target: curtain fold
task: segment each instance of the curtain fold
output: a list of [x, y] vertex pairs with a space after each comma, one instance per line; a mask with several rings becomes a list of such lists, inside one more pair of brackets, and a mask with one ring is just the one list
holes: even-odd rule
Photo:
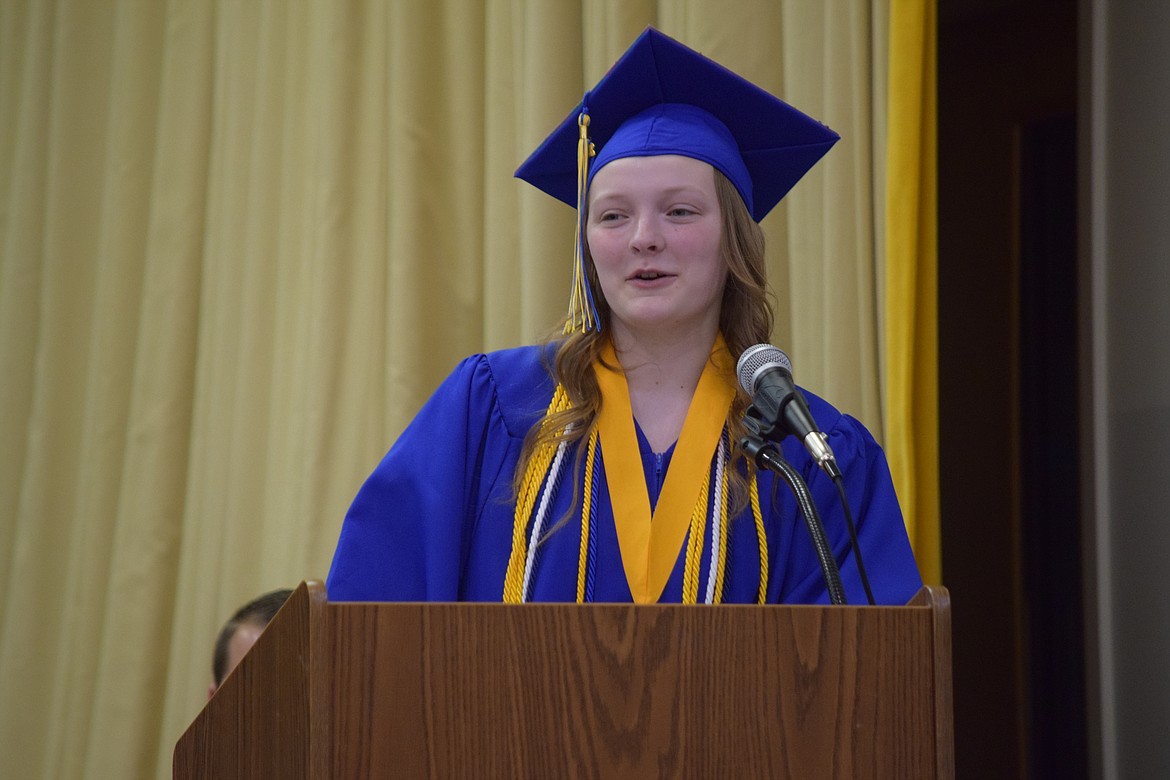
[[890, 13], [889, 112], [886, 182], [885, 387], [886, 446], [894, 481], [923, 579], [934, 584], [941, 581], [941, 552], [939, 534], [937, 351], [937, 205], [936, 60], [937, 25], [934, 0], [893, 0]]
[[172, 746], [205, 701], [215, 632], [236, 607], [263, 591], [325, 576], [344, 512], [361, 482], [440, 380], [465, 354], [535, 341], [552, 332], [567, 304], [573, 243], [572, 211], [512, 177], [512, 172], [647, 24], [653, 24], [780, 95], [842, 133], [843, 139], [764, 223], [779, 318], [773, 340], [793, 356], [799, 382], [861, 419], [893, 449], [894, 415], [883, 425], [880, 351], [902, 349], [880, 338], [882, 273], [884, 90], [887, 14], [885, 2], [483, 0], [321, 3], [109, 0], [93, 3], [11, 0], [0, 5], [0, 410], [0, 752], [12, 777], [169, 777]]
[[787, 321], [780, 320], [780, 346], [791, 353], [796, 380], [863, 422], [881, 442], [883, 438], [878, 369], [878, 310], [875, 287], [879, 269], [874, 242], [876, 210], [874, 139], [884, 120], [875, 110], [871, 72], [882, 65], [875, 62], [875, 28], [881, 30], [884, 21], [869, 3], [787, 3], [782, 6], [785, 27], [794, 32], [785, 38], [783, 84], [778, 93], [835, 129], [843, 137], [814, 170], [820, 175], [797, 186], [801, 197], [787, 199], [786, 252], [787, 289], [777, 288], [783, 298], [786, 292]]

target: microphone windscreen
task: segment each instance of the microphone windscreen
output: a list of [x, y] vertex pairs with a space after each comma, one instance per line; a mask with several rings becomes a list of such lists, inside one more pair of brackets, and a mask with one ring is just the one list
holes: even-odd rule
[[754, 395], [756, 391], [756, 383], [758, 378], [764, 371], [778, 366], [791, 375], [792, 369], [790, 360], [784, 352], [771, 344], [760, 343], [747, 348], [741, 355], [737, 364], [737, 374], [741, 386], [750, 395]]

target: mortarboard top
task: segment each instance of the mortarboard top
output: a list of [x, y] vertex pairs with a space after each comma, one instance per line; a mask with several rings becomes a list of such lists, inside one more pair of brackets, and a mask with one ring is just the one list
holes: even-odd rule
[[647, 28], [608, 72], [514, 174], [574, 208], [581, 194], [578, 176], [578, 119], [584, 111], [588, 116], [588, 135], [597, 151], [588, 178], [607, 163], [623, 157], [677, 154], [708, 162], [727, 176], [739, 191], [756, 222], [762, 219], [839, 138], [835, 132], [726, 68], [652, 28]]

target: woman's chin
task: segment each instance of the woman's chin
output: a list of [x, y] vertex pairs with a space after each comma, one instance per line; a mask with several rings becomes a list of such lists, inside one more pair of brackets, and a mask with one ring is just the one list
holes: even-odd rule
[[[676, 340], [683, 337], [688, 339], [709, 333], [712, 329], [710, 318], [681, 316], [675, 311], [655, 311], [644, 310], [627, 314], [621, 317], [613, 316], [615, 331], [623, 332], [629, 337], [637, 339]], [[718, 320], [714, 321], [716, 329]]]

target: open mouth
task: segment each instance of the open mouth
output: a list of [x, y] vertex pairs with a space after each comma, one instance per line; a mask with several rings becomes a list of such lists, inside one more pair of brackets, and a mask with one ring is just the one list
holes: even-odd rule
[[638, 272], [631, 277], [633, 279], [647, 281], [651, 281], [668, 276], [668, 274], [663, 273], [652, 270], [647, 270]]

